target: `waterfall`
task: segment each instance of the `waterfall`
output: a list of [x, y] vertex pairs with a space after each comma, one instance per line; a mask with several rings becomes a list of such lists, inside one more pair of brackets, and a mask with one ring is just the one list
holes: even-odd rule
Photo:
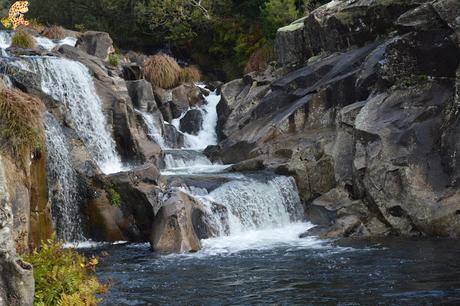
[[50, 113], [44, 113], [44, 120], [47, 154], [47, 171], [49, 190], [49, 197], [52, 207], [52, 214], [58, 238], [67, 241], [78, 241], [84, 239], [82, 232], [78, 190], [78, 179], [70, 161], [71, 154], [64, 133], [59, 124]]
[[102, 110], [102, 102], [98, 96], [91, 76], [87, 67], [78, 62], [62, 58], [44, 57], [31, 57], [26, 59], [28, 60], [32, 71], [42, 76], [42, 90], [65, 105], [67, 118], [73, 125], [79, 136], [84, 142], [89, 151], [103, 172], [107, 174], [123, 171], [122, 164], [115, 148], [115, 143], [110, 133], [107, 128], [107, 122]]
[[301, 220], [303, 215], [303, 211], [295, 181], [292, 177], [277, 176], [266, 178], [255, 178], [244, 176], [243, 177], [227, 182], [205, 195], [203, 195], [206, 191], [201, 188], [189, 188], [189, 192], [196, 198], [200, 200], [207, 208], [218, 228], [224, 228], [224, 224], [219, 224], [221, 219], [221, 213], [211, 209], [214, 202], [227, 207], [230, 235], [236, 235], [248, 231], [269, 229], [282, 227]]
[[161, 128], [157, 127], [154, 116], [152, 114], [139, 110], [136, 109], [136, 112], [141, 115], [142, 118], [147, 128], [148, 132], [149, 133], [147, 133], [151, 140], [155, 141], [162, 149], [166, 149], [167, 147], [165, 143], [165, 141], [162, 134]]
[[1, 56], [8, 56], [8, 55], [5, 49], [9, 48], [11, 46], [12, 40], [12, 32], [4, 31], [0, 31], [0, 46]]
[[[197, 109], [202, 113], [203, 117], [203, 126], [198, 135], [192, 135], [187, 133], [183, 133], [185, 137], [185, 142], [186, 148], [199, 150], [203, 150], [208, 146], [217, 144], [218, 140], [216, 132], [218, 118], [217, 111], [217, 106], [220, 101], [220, 94], [219, 96], [216, 91], [210, 93], [207, 97], [205, 97], [206, 102], [207, 103]], [[180, 121], [186, 114], [188, 112], [184, 112], [179, 118], [172, 120], [172, 123], [176, 128], [179, 132]], [[205, 87], [201, 85], [197, 86]]]

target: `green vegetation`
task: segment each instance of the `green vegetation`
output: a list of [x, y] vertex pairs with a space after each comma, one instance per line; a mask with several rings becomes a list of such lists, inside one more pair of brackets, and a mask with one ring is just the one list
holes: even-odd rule
[[110, 53], [112, 54], [109, 54], [108, 59], [108, 63], [112, 66], [117, 67], [119, 64], [119, 55], [114, 53]]
[[148, 58], [144, 63], [144, 70], [145, 78], [155, 87], [159, 87], [167, 89], [172, 88], [180, 84], [180, 78], [181, 68], [178, 64], [175, 59], [165, 54], [158, 54]]
[[40, 151], [43, 146], [44, 139], [43, 134], [43, 129], [41, 125], [41, 113], [44, 107], [41, 101], [18, 90], [6, 89], [0, 92], [0, 148], [14, 155], [18, 159], [22, 159], [32, 151]]
[[108, 190], [108, 192], [111, 204], [113, 206], [119, 207], [121, 204], [121, 197], [119, 193], [118, 193], [114, 187], [110, 187]]
[[402, 78], [399, 84], [401, 86], [407, 88], [413, 87], [419, 84], [422, 84], [427, 82], [429, 78], [425, 75], [412, 75], [412, 76], [404, 78]]
[[97, 305], [99, 301], [95, 295], [107, 292], [107, 286], [100, 283], [94, 275], [95, 268], [98, 263], [98, 259], [94, 257], [87, 259], [72, 249], [64, 249], [63, 244], [54, 238], [43, 243], [40, 249], [36, 250], [30, 255], [25, 257], [25, 260], [33, 265], [35, 284], [35, 298], [34, 305], [39, 306], [51, 305], [66, 306], [90, 306]]
[[27, 49], [34, 49], [36, 46], [35, 40], [33, 38], [30, 34], [24, 31], [20, 30], [15, 33], [15, 34], [12, 38], [12, 46], [15, 47]]
[[69, 28], [80, 30], [96, 30], [109, 32], [120, 48], [141, 51], [148, 54], [154, 54], [159, 49], [167, 47], [178, 57], [190, 60], [201, 67], [204, 72], [222, 78], [233, 78], [241, 75], [249, 59], [257, 50], [273, 44], [277, 28], [288, 24], [319, 5], [328, 2], [328, 0], [163, 0], [136, 1], [132, 0], [80, 0], [77, 5], [74, 0], [41, 0], [31, 2], [30, 7], [29, 19], [34, 17], [44, 24], [59, 24]]

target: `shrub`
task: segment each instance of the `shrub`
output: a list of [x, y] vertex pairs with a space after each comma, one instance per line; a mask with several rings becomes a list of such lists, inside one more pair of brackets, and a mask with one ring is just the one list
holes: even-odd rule
[[38, 19], [34, 18], [30, 20], [29, 21], [29, 28], [31, 28], [38, 32], [38, 33], [42, 33], [46, 28], [42, 23], [40, 23]]
[[178, 64], [175, 59], [165, 54], [158, 54], [148, 58], [144, 63], [144, 71], [145, 77], [154, 87], [158, 87], [166, 89], [170, 89], [180, 84], [180, 76], [181, 68]]
[[62, 243], [53, 238], [43, 243], [40, 249], [36, 250], [24, 259], [33, 265], [35, 284], [35, 305], [53, 305], [64, 306], [77, 305], [88, 306], [97, 305], [99, 300], [95, 295], [107, 292], [107, 286], [99, 283], [97, 279], [93, 274], [98, 261], [95, 257], [87, 259], [72, 249], [65, 249]]
[[119, 193], [118, 193], [114, 187], [110, 187], [108, 191], [111, 205], [114, 206], [119, 207], [121, 204], [121, 197]]
[[44, 105], [39, 99], [26, 94], [18, 90], [10, 89], [6, 89], [0, 92], [0, 148], [3, 150], [9, 150], [16, 158], [27, 156], [31, 150], [36, 150], [43, 147], [43, 128], [41, 122], [41, 114], [44, 110]]
[[180, 73], [180, 82], [196, 82], [200, 81], [202, 77], [201, 72], [198, 67], [194, 66], [190, 66], [183, 68]]
[[108, 63], [112, 66], [117, 67], [119, 64], [119, 58], [118, 54], [112, 53], [108, 55]]
[[32, 36], [28, 33], [24, 31], [20, 30], [18, 30], [15, 34], [12, 39], [12, 46], [27, 49], [32, 49], [36, 47], [36, 45], [35, 41]]
[[65, 34], [65, 30], [63, 27], [56, 25], [54, 25], [50, 27], [47, 27], [43, 30], [41, 34], [46, 37], [50, 39], [54, 39], [59, 40], [63, 39], [67, 36]]
[[266, 45], [256, 50], [250, 57], [245, 67], [244, 72], [248, 73], [256, 71], [261, 71], [266, 69], [270, 61], [273, 60], [274, 56], [273, 48], [270, 46]]

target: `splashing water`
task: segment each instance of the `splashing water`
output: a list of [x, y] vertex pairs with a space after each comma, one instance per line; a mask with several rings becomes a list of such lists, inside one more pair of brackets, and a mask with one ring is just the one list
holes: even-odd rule
[[115, 148], [115, 143], [110, 133], [107, 129], [107, 124], [106, 119], [102, 111], [102, 102], [98, 96], [91, 76], [88, 69], [83, 64], [63, 58], [41, 57], [31, 57], [27, 59], [30, 64], [30, 69], [36, 73], [42, 76], [42, 90], [65, 105], [67, 118], [72, 124], [102, 171], [107, 174], [123, 171], [123, 167]]
[[73, 47], [76, 45], [77, 39], [72, 37], [67, 37], [61, 40], [52, 40], [48, 38], [44, 37], [34, 37], [35, 40], [38, 45], [49, 51], [53, 50], [55, 47], [63, 45], [69, 45]]
[[47, 171], [49, 190], [49, 198], [51, 202], [52, 213], [58, 238], [67, 241], [79, 241], [84, 239], [81, 224], [80, 209], [79, 204], [81, 200], [78, 194], [78, 179], [70, 161], [70, 152], [68, 144], [63, 131], [58, 123], [51, 114], [45, 112], [44, 117], [45, 135], [47, 151]]
[[[221, 97], [216, 91], [210, 93], [205, 99], [207, 103], [197, 109], [203, 114], [203, 126], [198, 135], [192, 135], [187, 133], [183, 133], [185, 137], [185, 147], [190, 149], [201, 150], [205, 149], [208, 146], [217, 144], [218, 140], [216, 132], [218, 118], [217, 111], [217, 106], [220, 101]], [[179, 132], [180, 121], [186, 114], [188, 112], [184, 112], [179, 118], [172, 120], [172, 123], [176, 128]], [[205, 87], [202, 85], [196, 85], [200, 87]]]
[[136, 109], [136, 112], [141, 115], [146, 126], [148, 130], [148, 136], [159, 145], [162, 149], [166, 149], [167, 147], [165, 143], [165, 141], [162, 134], [161, 128], [158, 128], [158, 127], [155, 121], [156, 121], [153, 115], [149, 113], [139, 110]]

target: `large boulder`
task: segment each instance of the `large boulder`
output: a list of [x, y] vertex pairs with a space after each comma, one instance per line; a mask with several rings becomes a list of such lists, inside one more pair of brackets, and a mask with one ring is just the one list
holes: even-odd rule
[[157, 104], [155, 98], [151, 84], [145, 80], [136, 80], [134, 81], [127, 81], [126, 84], [128, 91], [132, 101], [135, 108], [145, 112], [152, 112], [158, 110]]
[[187, 112], [183, 118], [181, 118], [180, 123], [180, 131], [190, 134], [194, 135], [198, 135], [199, 131], [202, 129], [203, 123], [203, 115], [201, 111], [197, 109], [192, 109]]
[[111, 175], [108, 177], [100, 175], [96, 177], [92, 180], [89, 193], [92, 195], [85, 209], [85, 213], [88, 217], [89, 233], [91, 239], [98, 241], [117, 241], [121, 240], [134, 241], [148, 241], [155, 214], [157, 213], [161, 206], [161, 188], [158, 186], [161, 184], [159, 171], [155, 166], [147, 164], [141, 167], [134, 168], [132, 170]]
[[194, 212], [199, 205], [193, 198], [182, 192], [178, 191], [170, 194], [168, 199], [166, 200], [156, 216], [151, 234], [150, 241], [153, 250], [159, 252], [173, 252], [180, 253], [197, 251], [201, 249], [201, 243], [194, 229], [193, 220]]
[[88, 54], [95, 56], [102, 59], [106, 59], [110, 53], [114, 53], [113, 45], [113, 41], [108, 33], [104, 32], [88, 31], [82, 34], [81, 34], [76, 44], [76, 47], [84, 51]]

